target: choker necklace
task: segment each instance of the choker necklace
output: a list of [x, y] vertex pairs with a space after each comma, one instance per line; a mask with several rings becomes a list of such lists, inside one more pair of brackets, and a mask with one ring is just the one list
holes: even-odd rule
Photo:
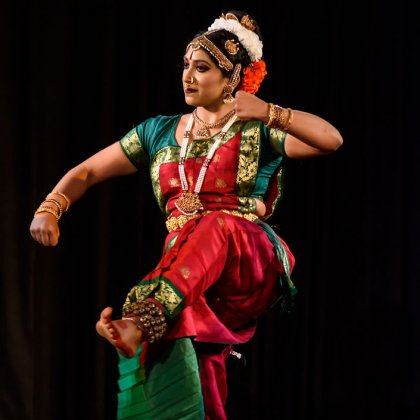
[[201, 139], [204, 138], [210, 138], [211, 136], [210, 129], [218, 127], [223, 125], [235, 114], [235, 110], [233, 109], [220, 119], [212, 123], [208, 123], [199, 118], [197, 114], [197, 108], [192, 113], [195, 122], [199, 124], [200, 126], [196, 133], [196, 137]]
[[204, 209], [199, 197], [199, 193], [201, 189], [207, 169], [214, 154], [220, 143], [223, 139], [231, 126], [236, 120], [236, 116], [233, 110], [229, 113], [230, 117], [224, 126], [209, 150], [200, 170], [195, 187], [193, 192], [189, 192], [189, 187], [185, 172], [184, 164], [186, 159], [187, 147], [189, 141], [191, 130], [194, 120], [194, 110], [187, 123], [181, 146], [179, 162], [178, 166], [182, 190], [182, 194], [174, 204], [181, 213], [188, 216], [193, 215]]

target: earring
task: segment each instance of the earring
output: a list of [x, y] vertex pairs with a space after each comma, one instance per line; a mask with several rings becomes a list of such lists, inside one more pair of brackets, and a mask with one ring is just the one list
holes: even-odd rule
[[233, 88], [231, 84], [229, 82], [228, 84], [224, 86], [223, 90], [224, 94], [223, 102], [226, 103], [230, 103], [234, 101], [234, 97], [232, 96]]
[[240, 74], [242, 67], [240, 63], [236, 64], [232, 74], [228, 83], [223, 89], [224, 95], [223, 102], [226, 103], [230, 103], [234, 101], [234, 98], [232, 94], [235, 89], [238, 85], [240, 80]]

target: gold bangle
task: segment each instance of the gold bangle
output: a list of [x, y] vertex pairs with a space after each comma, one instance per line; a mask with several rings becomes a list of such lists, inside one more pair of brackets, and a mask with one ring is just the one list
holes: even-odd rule
[[293, 120], [293, 110], [290, 108], [284, 108], [274, 104], [270, 103], [269, 106], [269, 119], [266, 125], [267, 128], [279, 129], [287, 132], [291, 125]]
[[282, 129], [285, 125], [286, 121], [285, 120], [284, 109], [278, 105], [273, 105], [275, 104], [271, 103], [269, 105], [269, 119], [266, 125], [268, 127], [266, 128]]
[[57, 220], [57, 222], [60, 218], [60, 216], [53, 208], [45, 206], [40, 206], [36, 211], [34, 214], [34, 218], [37, 214], [44, 212], [47, 212], [55, 216]]
[[69, 208], [71, 204], [71, 202], [69, 198], [63, 193], [58, 191], [52, 191], [54, 192], [50, 192], [47, 196], [46, 199], [48, 199], [51, 195], [56, 194], [62, 197], [66, 202], [66, 206], [63, 210], [63, 212], [67, 211]]
[[41, 203], [41, 207], [44, 203], [48, 203], [50, 202], [56, 205], [58, 209], [59, 216], [61, 217], [63, 213], [63, 208], [60, 202], [52, 198], [49, 198], [45, 200]]
[[283, 130], [287, 132], [289, 129], [293, 121], [293, 110], [291, 108], [287, 108], [288, 114], [288, 118], [286, 123], [283, 129]]
[[276, 110], [277, 110], [277, 120], [276, 118], [277, 128], [284, 130], [284, 128], [287, 122], [286, 117], [287, 110], [286, 109], [279, 106], [278, 106]]
[[275, 111], [274, 107], [275, 107], [273, 103], [269, 103], [269, 118], [267, 124], [266, 122], [266, 127], [271, 128], [273, 123], [273, 121], [275, 118]]

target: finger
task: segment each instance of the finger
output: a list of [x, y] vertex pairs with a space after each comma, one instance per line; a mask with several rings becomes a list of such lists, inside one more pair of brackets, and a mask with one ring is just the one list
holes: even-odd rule
[[58, 243], [58, 233], [54, 232], [50, 232], [49, 235], [49, 245], [54, 246], [56, 246]]
[[42, 232], [40, 235], [40, 240], [39, 242], [44, 246], [49, 246], [50, 244], [50, 240], [48, 232]]

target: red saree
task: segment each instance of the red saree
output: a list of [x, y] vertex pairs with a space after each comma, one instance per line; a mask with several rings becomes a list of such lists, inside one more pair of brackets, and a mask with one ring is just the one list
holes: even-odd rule
[[[224, 407], [227, 396], [225, 362], [232, 345], [246, 342], [253, 336], [258, 318], [280, 299], [296, 292], [289, 276], [293, 268], [294, 258], [287, 246], [265, 222], [255, 222], [221, 211], [255, 212], [255, 197], [267, 200], [266, 205], [271, 213], [280, 196], [281, 184], [279, 179], [282, 159], [268, 147], [267, 131], [260, 124], [239, 122], [233, 126], [216, 153], [208, 169], [199, 198], [208, 214], [189, 220], [181, 229], [170, 232], [165, 240], [163, 255], [156, 268], [149, 273], [128, 293], [125, 305], [131, 302], [152, 299], [159, 303], [168, 318], [168, 331], [163, 340], [169, 343], [190, 338], [195, 345], [206, 419], [222, 420], [226, 418]], [[180, 215], [174, 204], [181, 193], [178, 170], [179, 145], [172, 144], [174, 125], [166, 124], [162, 137], [167, 137], [167, 142], [161, 141], [163, 147], [150, 146], [148, 152], [151, 157], [151, 175], [157, 199], [170, 218]], [[187, 176], [192, 190], [210, 143], [206, 141], [194, 142], [189, 146], [185, 167]], [[143, 153], [149, 143], [148, 132], [158, 135], [154, 124], [153, 129], [142, 126], [127, 136], [125, 151], [129, 157], [138, 142], [137, 153]], [[154, 344], [148, 345], [142, 356], [142, 365], [147, 366], [149, 350], [154, 355]], [[138, 383], [147, 383], [147, 377], [143, 376]]]

